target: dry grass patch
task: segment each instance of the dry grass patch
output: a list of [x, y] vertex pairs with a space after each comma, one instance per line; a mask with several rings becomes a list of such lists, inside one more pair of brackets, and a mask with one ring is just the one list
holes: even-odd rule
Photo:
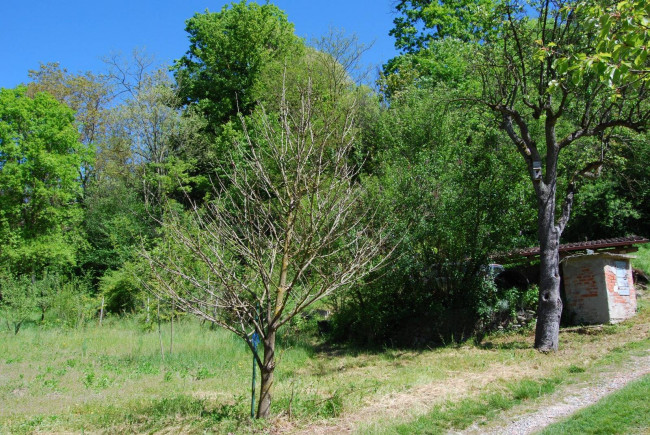
[[[499, 334], [488, 337], [480, 347], [468, 345], [444, 348], [415, 354], [404, 365], [409, 374], [402, 376], [399, 370], [388, 371], [389, 381], [373, 394], [367, 395], [360, 401], [358, 409], [348, 408], [340, 418], [316, 424], [284, 424], [279, 427], [282, 432], [299, 433], [336, 434], [361, 428], [372, 433], [398, 421], [409, 421], [442, 404], [504, 391], [511, 383], [528, 379], [537, 380], [559, 377], [568, 383], [585, 371], [589, 372], [594, 365], [616, 362], [618, 350], [630, 343], [641, 342], [650, 335], [650, 316], [645, 309], [636, 317], [619, 325], [610, 325], [585, 332], [585, 328], [570, 328], [562, 331], [560, 351], [554, 354], [542, 354], [532, 349], [534, 338], [532, 331], [521, 334]], [[376, 365], [373, 369], [386, 370]]]

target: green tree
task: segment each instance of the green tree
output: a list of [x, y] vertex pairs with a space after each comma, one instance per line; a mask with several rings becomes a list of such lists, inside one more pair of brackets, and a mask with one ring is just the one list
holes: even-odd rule
[[[32, 81], [27, 86], [26, 95], [32, 97], [40, 92], [47, 92], [60, 102], [64, 103], [74, 111], [76, 124], [80, 134], [80, 141], [87, 146], [90, 153], [101, 152], [102, 146], [100, 142], [104, 139], [107, 125], [108, 107], [113, 97], [112, 88], [105, 75], [97, 75], [91, 72], [80, 74], [71, 74], [57, 63], [41, 64], [38, 70], [29, 70], [28, 74]], [[84, 158], [85, 163], [80, 169], [80, 175], [84, 189], [95, 173], [95, 167], [91, 158]]]
[[417, 52], [403, 54], [390, 60], [384, 67], [379, 83], [383, 96], [389, 100], [394, 96], [415, 86], [419, 88], [430, 89], [440, 84], [444, 85], [455, 94], [477, 88], [481, 84], [473, 74], [470, 60], [474, 51], [474, 45], [455, 38], [447, 38], [445, 39], [432, 41], [428, 47]]
[[[484, 84], [482, 96], [478, 100], [491, 109], [499, 118], [501, 125], [524, 160], [537, 197], [538, 213], [538, 235], [540, 246], [540, 289], [535, 347], [543, 351], [557, 350], [562, 302], [560, 296], [559, 252], [560, 238], [569, 220], [577, 187], [583, 177], [592, 177], [599, 172], [617, 139], [619, 129], [641, 131], [646, 128], [650, 116], [645, 79], [625, 71], [625, 63], [636, 61], [636, 51], [630, 49], [616, 64], [608, 66], [586, 60], [591, 56], [607, 59], [616, 54], [600, 50], [607, 47], [607, 36], [590, 25], [594, 17], [588, 8], [576, 7], [578, 3], [572, 1], [558, 2], [545, 1], [538, 5], [529, 5], [538, 15], [533, 18], [517, 3], [507, 3], [500, 41], [482, 45], [480, 61], [477, 67]], [[631, 32], [644, 46], [650, 44], [647, 31]]]
[[136, 261], [138, 250], [142, 244], [152, 242], [158, 227], [155, 219], [161, 215], [161, 205], [170, 195], [182, 198], [189, 181], [186, 175], [192, 164], [177, 158], [183, 148], [200, 142], [202, 138], [197, 132], [201, 124], [196, 116], [183, 116], [178, 106], [178, 97], [166, 68], [151, 69], [152, 60], [144, 53], [135, 51], [132, 58], [125, 59], [118, 55], [104, 60], [108, 66], [107, 81], [119, 97], [105, 115], [106, 124], [98, 140], [101, 144], [97, 157], [94, 174], [88, 186], [84, 200], [85, 214], [84, 227], [90, 246], [82, 257], [84, 270], [92, 276], [96, 285], [109, 280], [111, 276], [128, 276], [129, 272], [123, 269], [128, 261]]
[[400, 0], [394, 5], [398, 15], [394, 20], [394, 28], [388, 33], [396, 38], [395, 47], [406, 53], [418, 52], [427, 48], [432, 41], [452, 37], [466, 42], [481, 40], [494, 31], [492, 24], [497, 13], [495, 9], [496, 0]]
[[282, 87], [281, 82], [270, 83], [271, 78], [277, 80], [282, 75], [276, 73], [304, 54], [304, 42], [294, 35], [294, 28], [283, 11], [268, 3], [261, 5], [243, 0], [225, 6], [218, 12], [197, 13], [185, 23], [190, 42], [189, 51], [172, 65], [182, 106], [186, 109], [184, 115], [198, 114], [206, 123], [201, 129], [207, 140], [195, 143], [184, 149], [181, 155], [183, 160], [195, 163], [191, 173], [195, 178], [192, 197], [199, 200], [211, 192], [210, 179], [227, 179], [224, 170], [233, 142], [243, 139], [241, 124], [238, 118], [239, 114], [249, 115], [260, 101], [270, 107], [278, 102], [272, 95]]
[[641, 54], [648, 45], [647, 10], [639, 3], [618, 2], [611, 8], [609, 3], [572, 1], [531, 3], [507, 1], [497, 9], [501, 17], [489, 26], [493, 30], [478, 41], [469, 43], [473, 72], [480, 80], [480, 86], [455, 93], [452, 98], [484, 105], [496, 116], [497, 124], [508, 136], [523, 158], [537, 199], [538, 237], [541, 249], [541, 269], [539, 303], [535, 347], [544, 351], [557, 349], [560, 316], [562, 308], [559, 290], [559, 240], [569, 220], [576, 190], [582, 179], [597, 175], [619, 138], [620, 129], [645, 130], [649, 118], [646, 79], [647, 60]]
[[57, 101], [47, 93], [37, 93], [33, 98], [27, 97], [25, 87], [0, 90], [0, 239], [2, 265], [15, 273], [35, 273], [48, 267], [63, 268], [74, 265], [79, 247], [84, 243], [78, 227], [83, 215], [79, 202], [81, 187], [79, 170], [90, 160], [89, 147], [80, 142], [72, 110]]
[[[188, 157], [187, 149], [191, 147], [200, 148], [205, 139], [199, 132], [205, 126], [205, 122], [191, 112], [183, 116], [179, 107], [179, 97], [165, 68], [161, 68], [152, 72], [137, 68], [129, 73], [120, 67], [116, 59], [111, 62], [111, 76], [118, 79], [124, 91], [121, 104], [115, 106], [110, 112], [110, 141], [128, 148], [130, 165], [142, 185], [141, 193], [147, 205], [159, 205], [165, 196], [179, 190], [180, 185], [186, 186], [190, 182], [187, 173], [197, 161], [190, 159], [182, 160], [181, 156]], [[133, 62], [137, 65], [143, 64], [143, 57], [137, 55]]]
[[10, 275], [2, 275], [0, 278], [0, 287], [2, 291], [0, 299], [0, 315], [4, 320], [8, 329], [16, 335], [24, 323], [32, 317], [37, 308], [37, 303], [38, 299], [33, 282], [26, 276], [15, 278]]
[[645, 164], [650, 156], [650, 148], [647, 134], [624, 134], [620, 131], [617, 136], [610, 138], [610, 153], [604, 160], [602, 174], [584, 185], [576, 192], [571, 218], [563, 235], [564, 242], [581, 241], [591, 238], [601, 239], [618, 237], [629, 234], [634, 234], [646, 236], [650, 235], [650, 168]]
[[[585, 20], [585, 27], [597, 36], [594, 46], [595, 50], [589, 52], [567, 53], [566, 64], [572, 63], [577, 75], [586, 70], [593, 70], [597, 72], [602, 80], [606, 80], [610, 85], [619, 88], [616, 95], [621, 95], [625, 88], [642, 83], [650, 79], [650, 69], [647, 62], [648, 56], [648, 48], [647, 43], [650, 38], [650, 10], [646, 1], [640, 0], [610, 1], [596, 0], [584, 1], [577, 2], [574, 10], [578, 17]], [[564, 62], [560, 61], [557, 68], [562, 69]], [[574, 4], [568, 4], [566, 8], [573, 8]]]
[[75, 119], [79, 127], [81, 141], [86, 144], [94, 143], [103, 132], [107, 107], [112, 99], [112, 89], [105, 75], [97, 75], [91, 72], [80, 74], [71, 74], [58, 63], [41, 64], [38, 70], [31, 70], [27, 73], [32, 81], [27, 86], [27, 95], [32, 96], [40, 92], [46, 92], [75, 111]]
[[183, 103], [191, 106], [208, 120], [208, 129], [215, 134], [221, 125], [229, 121], [237, 121], [237, 113], [249, 114], [259, 100], [264, 100], [265, 89], [260, 85], [264, 70], [269, 63], [278, 62], [282, 63], [300, 53], [304, 46], [301, 40], [295, 36], [293, 26], [287, 19], [285, 13], [272, 4], [260, 5], [243, 1], [222, 7], [221, 11], [216, 13], [206, 12], [196, 14], [186, 22], [186, 29], [190, 37], [190, 47], [186, 55], [176, 61], [173, 68]]

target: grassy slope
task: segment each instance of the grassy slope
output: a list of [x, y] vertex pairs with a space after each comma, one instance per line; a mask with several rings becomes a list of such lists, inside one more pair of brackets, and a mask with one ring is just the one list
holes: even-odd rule
[[[104, 429], [114, 433], [153, 431], [164, 428], [177, 432], [247, 432], [269, 426], [259, 423], [252, 426], [247, 417], [250, 405], [251, 356], [243, 344], [226, 332], [210, 330], [190, 321], [176, 323], [173, 355], [168, 354], [169, 340], [168, 325], [164, 334], [165, 358], [161, 358], [157, 331], [145, 331], [133, 321], [116, 321], [101, 328], [94, 326], [73, 330], [27, 328], [16, 335], [0, 330], [0, 433], [28, 433], [36, 431], [94, 431]], [[464, 416], [451, 412], [444, 427], [464, 426], [468, 421], [490, 417], [515, 401], [528, 399], [531, 391], [553, 390], [553, 383], [546, 385], [541, 380], [547, 377], [564, 381], [574, 373], [588, 372], [605, 356], [625, 355], [630, 344], [648, 338], [649, 310], [645, 310], [631, 322], [603, 328], [598, 334], [584, 334], [577, 330], [562, 332], [560, 353], [544, 355], [532, 350], [533, 332], [488, 337], [482, 346], [466, 344], [420, 352], [389, 349], [378, 354], [339, 349], [319, 352], [311, 346], [298, 342], [280, 343], [273, 407], [277, 415], [272, 428], [307, 428], [316, 422], [337, 416], [363, 426], [364, 421], [355, 421], [356, 413], [392, 394], [439, 386], [445, 394], [425, 404], [430, 409], [475, 409]], [[391, 423], [413, 421], [419, 417], [402, 411]], [[371, 420], [385, 427], [380, 415], [370, 414]]]

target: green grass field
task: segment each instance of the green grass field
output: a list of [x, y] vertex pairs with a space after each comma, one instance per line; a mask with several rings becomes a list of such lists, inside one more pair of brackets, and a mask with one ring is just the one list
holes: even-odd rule
[[[387, 349], [381, 352], [367, 352], [349, 348], [326, 348], [315, 337], [280, 339], [279, 345], [272, 419], [266, 422], [251, 421], [249, 417], [252, 356], [242, 341], [224, 331], [212, 330], [189, 318], [175, 323], [173, 349], [170, 354], [170, 324], [163, 325], [163, 337], [134, 320], [113, 318], [100, 327], [94, 323], [78, 329], [40, 328], [29, 324], [16, 335], [4, 328], [0, 332], [0, 433], [73, 432], [136, 433], [162, 431], [169, 433], [260, 433], [290, 430], [309, 430], [310, 426], [342, 420], [366, 433], [408, 433], [424, 426], [444, 430], [465, 427], [475, 421], [490, 421], [501, 410], [548, 393], [574, 377], [587, 375], [601, 363], [623, 363], [626, 354], [648, 347], [649, 315], [645, 309], [632, 321], [606, 327], [594, 335], [568, 330], [561, 334], [561, 349], [557, 354], [545, 355], [532, 350], [533, 334], [531, 330], [487, 337], [481, 345], [463, 343], [422, 351]], [[383, 413], [359, 412], [398, 394], [432, 390], [440, 390], [439, 396], [429, 396], [423, 413], [400, 412], [387, 424]], [[163, 343], [164, 357], [161, 353], [160, 337]]]

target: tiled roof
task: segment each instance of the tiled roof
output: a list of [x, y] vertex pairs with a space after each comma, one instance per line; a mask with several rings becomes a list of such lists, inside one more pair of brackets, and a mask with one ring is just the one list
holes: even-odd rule
[[[582, 250], [599, 250], [620, 247], [630, 246], [650, 242], [648, 239], [640, 236], [629, 236], [627, 237], [623, 237], [590, 241], [578, 242], [563, 244], [559, 245], [559, 252], [563, 253]], [[532, 248], [518, 249], [510, 252], [504, 255], [498, 255], [498, 257], [532, 257], [540, 254], [540, 247], [534, 247]]]

